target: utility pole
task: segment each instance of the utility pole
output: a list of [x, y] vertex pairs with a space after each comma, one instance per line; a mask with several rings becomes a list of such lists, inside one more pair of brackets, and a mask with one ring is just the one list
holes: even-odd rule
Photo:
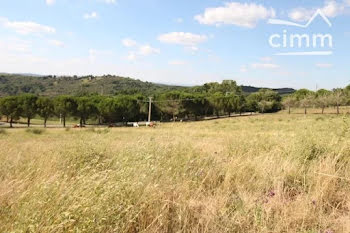
[[151, 122], [151, 118], [152, 104], [152, 97], [149, 97], [149, 109], [148, 118], [148, 122]]

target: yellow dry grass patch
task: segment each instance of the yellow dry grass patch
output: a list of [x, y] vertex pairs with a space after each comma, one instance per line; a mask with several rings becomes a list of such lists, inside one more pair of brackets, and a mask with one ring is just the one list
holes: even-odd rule
[[347, 116], [325, 115], [298, 115], [274, 114], [203, 122], [162, 124], [159, 128], [118, 128], [106, 130], [74, 129], [67, 131], [59, 129], [46, 130], [37, 135], [22, 129], [7, 130], [0, 135], [0, 232], [311, 232], [350, 232], [350, 141], [349, 137], [350, 120]]

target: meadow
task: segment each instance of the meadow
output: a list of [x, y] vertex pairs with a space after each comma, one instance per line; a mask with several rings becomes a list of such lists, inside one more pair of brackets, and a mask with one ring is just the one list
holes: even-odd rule
[[155, 128], [67, 129], [0, 129], [0, 232], [169, 232], [294, 232], [317, 233], [350, 232], [350, 116], [330, 114], [291, 114], [277, 113], [198, 122], [162, 124]]

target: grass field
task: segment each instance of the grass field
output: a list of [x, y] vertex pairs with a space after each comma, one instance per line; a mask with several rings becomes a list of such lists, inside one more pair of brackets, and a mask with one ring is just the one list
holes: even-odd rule
[[74, 129], [67, 130], [59, 129], [28, 131], [24, 129], [1, 129], [0, 137], [0, 232], [192, 232], [300, 232], [311, 233], [350, 232], [350, 117], [343, 115], [289, 115], [282, 113], [271, 115], [264, 115], [200, 122], [163, 124], [157, 128]]

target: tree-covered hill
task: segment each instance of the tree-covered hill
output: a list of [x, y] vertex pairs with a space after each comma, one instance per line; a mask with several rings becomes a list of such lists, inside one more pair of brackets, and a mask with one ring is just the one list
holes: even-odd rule
[[[118, 76], [107, 75], [103, 76], [84, 76], [80, 77], [76, 76], [42, 76], [38, 75], [8, 74], [0, 74], [0, 96], [16, 95], [25, 93], [29, 93], [47, 96], [70, 95], [92, 93], [96, 93], [104, 95], [125, 94], [132, 94], [139, 93], [147, 95], [169, 91], [190, 89], [191, 87], [168, 85], [152, 83]], [[244, 86], [241, 87], [244, 93], [253, 93], [259, 91], [260, 88]], [[294, 93], [293, 89], [286, 88], [284, 89], [275, 89], [278, 93], [283, 94]]]
[[141, 93], [145, 94], [165, 91], [182, 89], [184, 87], [177, 86], [173, 86], [151, 83], [124, 77], [105, 75], [107, 76], [85, 76], [81, 77], [75, 76], [67, 77], [69, 76], [59, 76], [61, 77], [52, 76], [16, 75], [14, 74], [2, 74], [0, 77], [0, 96], [23, 94], [21, 93], [29, 93], [50, 96], [54, 96], [67, 94], [69, 95], [83, 93], [97, 93], [105, 95], [112, 95], [117, 93], [128, 94]]

